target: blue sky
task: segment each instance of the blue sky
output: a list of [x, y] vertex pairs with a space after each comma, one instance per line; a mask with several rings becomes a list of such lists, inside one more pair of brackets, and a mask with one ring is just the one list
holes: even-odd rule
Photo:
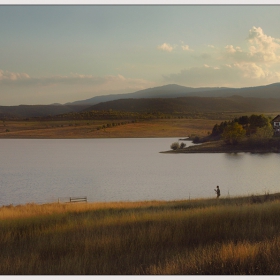
[[142, 89], [169, 84], [176, 84], [192, 87], [248, 87], [280, 82], [280, 5], [125, 5], [36, 5], [0, 5], [0, 105], [39, 104], [63, 103], [90, 98], [99, 95], [133, 92]]

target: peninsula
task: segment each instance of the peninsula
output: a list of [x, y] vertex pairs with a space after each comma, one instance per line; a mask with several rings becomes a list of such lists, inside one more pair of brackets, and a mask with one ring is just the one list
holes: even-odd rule
[[263, 115], [253, 115], [249, 116], [242, 116], [231, 121], [225, 121], [215, 125], [212, 130], [212, 133], [204, 137], [191, 137], [187, 139], [180, 139], [183, 140], [192, 140], [194, 144], [199, 144], [186, 147], [184, 143], [180, 143], [178, 142], [172, 143], [170, 147], [172, 150], [164, 152], [167, 153], [239, 153], [243, 152], [256, 153], [280, 153], [280, 148], [279, 125], [278, 116], [272, 120], [270, 117], [266, 117]]
[[247, 142], [240, 143], [235, 145], [229, 145], [225, 144], [222, 140], [203, 143], [190, 146], [182, 149], [164, 151], [160, 153], [280, 153], [280, 139], [273, 139], [272, 141], [268, 141], [261, 143], [264, 145], [255, 145], [251, 143]]

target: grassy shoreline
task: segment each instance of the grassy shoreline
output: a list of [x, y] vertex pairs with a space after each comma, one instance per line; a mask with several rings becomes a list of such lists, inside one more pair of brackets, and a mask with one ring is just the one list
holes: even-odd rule
[[16, 206], [4, 206], [0, 208], [0, 244], [1, 248], [0, 263], [0, 275], [169, 275], [255, 275], [259, 274], [278, 275], [280, 271], [278, 260], [280, 251], [280, 225], [279, 221], [280, 207], [280, 193], [242, 197], [170, 201], [152, 201], [138, 202], [58, 204], [59, 203], [41, 205], [31, 204]]
[[215, 141], [208, 142], [200, 144], [187, 147], [182, 149], [163, 151], [160, 153], [280, 153], [279, 138], [277, 138], [266, 142], [261, 145], [250, 144], [250, 142], [243, 142], [235, 145], [231, 145], [225, 144], [223, 140]]

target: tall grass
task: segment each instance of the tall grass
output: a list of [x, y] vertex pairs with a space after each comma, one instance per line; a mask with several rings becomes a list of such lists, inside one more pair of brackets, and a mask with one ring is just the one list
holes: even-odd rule
[[278, 261], [280, 250], [280, 212], [279, 195], [227, 199], [214, 199], [161, 202], [113, 203], [60, 204], [12, 206], [0, 208], [0, 275], [107, 275], [172, 274], [279, 274], [280, 270]]

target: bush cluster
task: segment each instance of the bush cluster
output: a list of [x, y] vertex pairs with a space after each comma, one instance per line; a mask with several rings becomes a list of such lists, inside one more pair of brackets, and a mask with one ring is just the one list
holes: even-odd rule
[[176, 150], [185, 148], [186, 146], [186, 144], [182, 142], [181, 143], [177, 142], [173, 142], [175, 143], [172, 143], [170, 147], [172, 150]]

